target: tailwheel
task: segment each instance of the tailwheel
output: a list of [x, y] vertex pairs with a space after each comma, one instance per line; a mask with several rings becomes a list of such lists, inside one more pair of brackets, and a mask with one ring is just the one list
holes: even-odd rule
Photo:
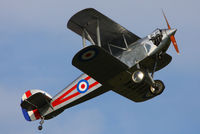
[[43, 128], [41, 124], [39, 127], [38, 125], [38, 130], [43, 130], [41, 129]]
[[165, 87], [164, 83], [160, 80], [155, 80], [153, 84], [153, 85], [150, 86], [150, 92], [155, 95], [159, 95], [164, 91]]
[[41, 121], [38, 123], [41, 125], [38, 126], [38, 130], [42, 130], [43, 128], [43, 126], [42, 126], [44, 122], [44, 118], [42, 117], [41, 116]]

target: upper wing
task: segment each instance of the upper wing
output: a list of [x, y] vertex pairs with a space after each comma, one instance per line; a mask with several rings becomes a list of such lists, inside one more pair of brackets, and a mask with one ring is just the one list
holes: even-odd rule
[[[123, 36], [124, 36], [128, 44], [132, 43], [141, 38], [132, 33], [120, 25], [109, 18], [102, 14], [96, 10], [91, 8], [87, 8], [77, 13], [73, 16], [71, 18], [68, 22], [67, 26], [68, 28], [81, 36], [82, 36], [83, 32], [83, 29], [85, 29], [89, 34], [95, 43], [96, 45], [97, 43], [96, 28], [97, 24], [97, 20], [98, 18], [100, 30], [101, 44], [104, 49], [109, 50], [108, 45], [109, 44], [115, 45], [116, 46], [125, 48], [125, 45]], [[121, 50], [120, 49], [116, 49], [118, 50], [113, 51], [113, 53], [116, 53]]]

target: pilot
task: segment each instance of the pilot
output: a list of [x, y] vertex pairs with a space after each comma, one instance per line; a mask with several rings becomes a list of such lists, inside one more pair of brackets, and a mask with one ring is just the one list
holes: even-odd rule
[[157, 47], [159, 45], [162, 40], [162, 36], [161, 31], [160, 29], [159, 32], [152, 36], [150, 40], [152, 40], [152, 41]]

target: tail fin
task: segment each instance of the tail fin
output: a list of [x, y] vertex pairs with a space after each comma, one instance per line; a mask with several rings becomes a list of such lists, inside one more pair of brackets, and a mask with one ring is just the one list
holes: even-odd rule
[[48, 94], [45, 92], [41, 90], [37, 90], [35, 89], [33, 90], [29, 90], [23, 94], [21, 102], [22, 114], [23, 112], [24, 118], [28, 121], [32, 121], [40, 119], [42, 115], [41, 115], [39, 111], [45, 106], [43, 105], [45, 105], [49, 102], [50, 102], [52, 97]]

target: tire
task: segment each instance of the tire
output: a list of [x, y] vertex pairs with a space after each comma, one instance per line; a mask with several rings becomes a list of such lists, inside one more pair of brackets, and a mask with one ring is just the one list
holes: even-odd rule
[[154, 84], [150, 86], [150, 92], [154, 95], [159, 95], [164, 91], [165, 87], [164, 83], [160, 80], [155, 80], [155, 83]]
[[39, 127], [38, 125], [38, 130], [42, 130], [43, 127], [40, 125]]

